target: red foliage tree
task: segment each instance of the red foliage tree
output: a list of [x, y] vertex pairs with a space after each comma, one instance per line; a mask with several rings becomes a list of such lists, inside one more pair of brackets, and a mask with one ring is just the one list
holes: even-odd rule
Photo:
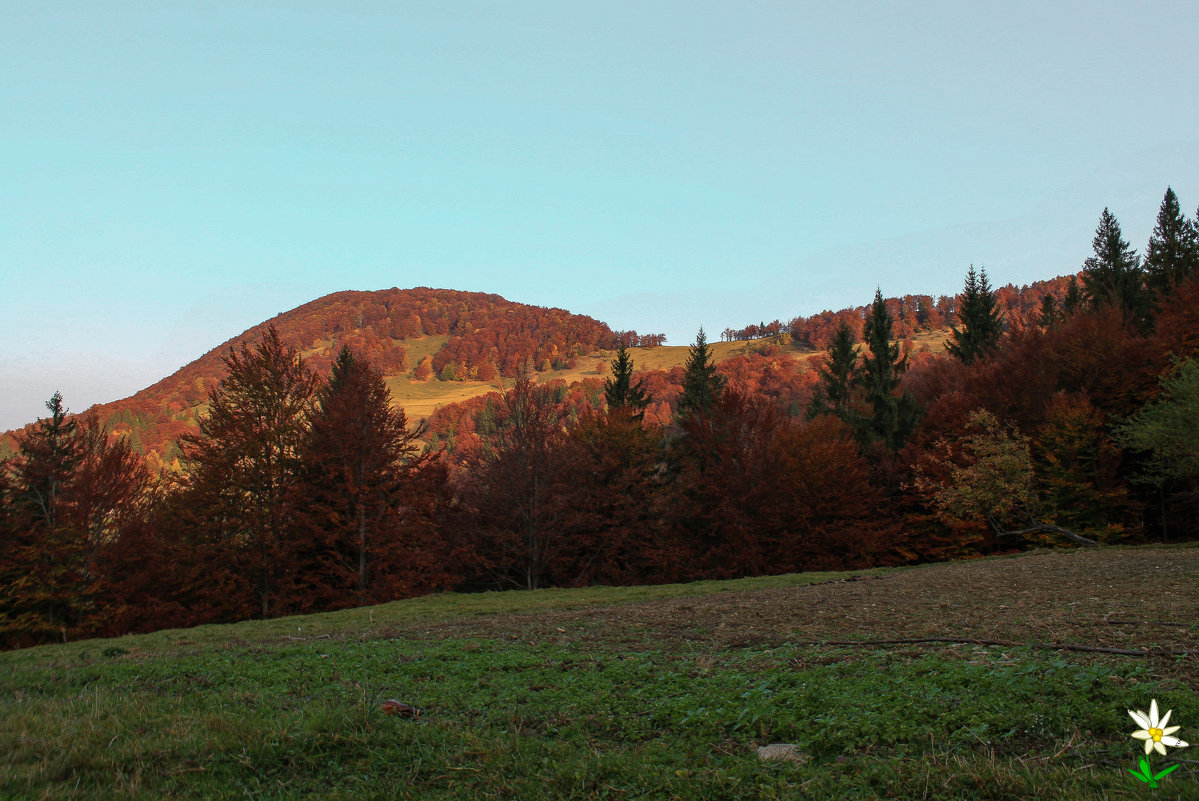
[[[293, 563], [287, 586], [279, 588], [280, 603], [295, 612], [344, 607], [386, 601], [430, 591], [448, 585], [445, 554], [439, 553], [435, 519], [432, 515], [445, 475], [428, 455], [419, 455], [423, 427], [409, 430], [403, 409], [394, 408], [381, 371], [342, 348], [328, 382], [321, 387], [301, 455], [303, 476], [293, 489], [296, 520], [291, 545]], [[426, 475], [437, 471], [441, 480]]]
[[98, 599], [103, 578], [98, 557], [103, 548], [144, 513], [144, 499], [152, 480], [142, 458], [131, 449], [126, 438], [113, 438], [92, 414], [78, 420], [68, 418], [57, 392], [47, 405], [52, 416], [38, 422], [27, 434], [18, 437], [18, 455], [4, 468], [5, 477], [0, 489], [0, 503], [4, 508], [0, 528], [4, 541], [0, 551], [0, 644], [9, 647], [90, 634], [104, 625], [105, 611]]
[[294, 520], [294, 491], [300, 475], [300, 458], [318, 379], [304, 367], [295, 350], [284, 343], [272, 326], [253, 349], [244, 344], [240, 352], [230, 349], [224, 359], [228, 373], [211, 395], [207, 414], [200, 420], [200, 434], [182, 437], [192, 522], [204, 529], [209, 539], [228, 547], [228, 557], [249, 580], [256, 602], [247, 602], [247, 610], [257, 606], [264, 618], [275, 612], [276, 595], [291, 569], [289, 546]]

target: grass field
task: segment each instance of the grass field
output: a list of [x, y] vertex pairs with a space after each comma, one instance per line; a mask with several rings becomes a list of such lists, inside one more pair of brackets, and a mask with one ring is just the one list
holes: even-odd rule
[[[470, 381], [412, 380], [410, 369], [407, 374], [387, 376], [387, 384], [395, 404], [404, 408], [409, 420], [416, 421], [428, 417], [441, 406], [501, 390], [511, 385], [511, 379], [490, 382]], [[589, 378], [605, 379], [611, 375], [610, 363], [615, 353], [604, 351], [580, 357], [575, 368], [535, 373], [540, 381], [563, 379], [569, 384]], [[689, 355], [690, 345], [675, 345], [650, 348], [636, 348], [630, 351], [636, 371], [668, 370], [684, 366]], [[766, 344], [767, 340], [708, 343], [716, 362], [747, 354]], [[405, 342], [410, 364], [414, 366], [424, 355], [433, 355], [449, 337], [423, 337]], [[934, 353], [944, 352], [948, 329], [932, 332], [922, 332], [912, 338], [917, 348], [926, 347]], [[778, 341], [783, 342], [781, 355], [806, 362], [822, 357], [823, 353], [800, 348], [789, 342], [787, 337], [779, 337]]]
[[[0, 798], [658, 799], [895, 798], [1199, 798], [1199, 758], [1182, 749], [1152, 760], [1154, 770], [1180, 764], [1154, 791], [1129, 774], [1143, 752], [1126, 709], [1170, 708], [1181, 738], [1199, 742], [1199, 657], [1162, 655], [1199, 649], [1199, 546], [1068, 550], [855, 574], [811, 574], [670, 586], [444, 595], [337, 613], [40, 647], [0, 655]], [[761, 761], [755, 748], [772, 743], [794, 744], [796, 760]], [[422, 708], [419, 717], [388, 716], [381, 704], [391, 698]], [[1156, 650], [1158, 656], [1065, 649]]]
[[[395, 404], [403, 407], [408, 418], [414, 421], [429, 417], [438, 407], [511, 387], [511, 378], [489, 382], [473, 381], [442, 381], [435, 378], [424, 381], [413, 381], [410, 370], [407, 374], [388, 376], [386, 381]], [[578, 358], [575, 368], [538, 372], [534, 374], [540, 381], [563, 380], [570, 384], [588, 379], [607, 379], [611, 374], [610, 364], [615, 352], [602, 351]], [[665, 370], [686, 364], [690, 346], [661, 346], [648, 349], [633, 349], [631, 353], [636, 371]], [[762, 342], [734, 342], [730, 343], [709, 343], [717, 362], [746, 353]], [[447, 337], [427, 337], [407, 343], [410, 365], [427, 353], [434, 353]], [[817, 355], [788, 345], [783, 352], [794, 358], [805, 360]]]

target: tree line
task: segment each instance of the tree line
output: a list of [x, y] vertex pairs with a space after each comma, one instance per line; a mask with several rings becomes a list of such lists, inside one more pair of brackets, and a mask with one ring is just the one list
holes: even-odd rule
[[208, 395], [198, 432], [179, 438], [180, 472], [154, 473], [126, 437], [115, 436], [93, 415], [70, 417], [57, 394], [0, 470], [0, 643], [7, 647], [79, 637], [345, 608], [442, 590], [650, 583], [931, 561], [1041, 544], [1077, 544], [1195, 536], [1199, 496], [1199, 236], [1168, 191], [1144, 259], [1124, 241], [1115, 218], [1105, 209], [1079, 280], [1041, 302], [1032, 321], [1007, 315], [984, 269], [968, 271], [945, 357], [909, 353], [896, 342], [894, 313], [878, 290], [858, 329], [841, 320], [799, 403], [764, 393], [753, 371], [770, 369], [768, 353], [717, 368], [702, 329], [675, 381], [637, 372], [629, 348], [618, 347], [609, 379], [568, 386], [517, 372], [505, 389], [464, 409], [452, 442], [393, 407], [381, 370], [366, 357], [343, 345], [324, 377], [272, 327], [223, 354], [224, 376]]

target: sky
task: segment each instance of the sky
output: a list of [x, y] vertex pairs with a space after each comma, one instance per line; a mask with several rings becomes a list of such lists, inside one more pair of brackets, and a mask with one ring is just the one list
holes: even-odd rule
[[451, 1], [18, 2], [0, 1], [0, 431], [35, 420], [56, 390], [73, 412], [131, 395], [268, 317], [337, 290], [425, 286], [498, 293], [510, 300], [589, 314], [616, 328], [667, 334], [669, 344], [690, 344], [701, 325], [709, 332], [869, 303], [877, 286], [886, 296], [956, 293], [970, 265], [985, 267], [993, 284], [1023, 284], [1080, 270], [1103, 208], [1111, 208], [1131, 245], [1143, 253], [1166, 187], [1172, 185], [1189, 217], [1199, 206], [1199, 2], [955, 2]]

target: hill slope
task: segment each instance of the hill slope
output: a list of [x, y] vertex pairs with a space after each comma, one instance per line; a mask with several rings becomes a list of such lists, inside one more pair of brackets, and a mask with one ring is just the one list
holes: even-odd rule
[[[192, 430], [208, 396], [224, 374], [222, 356], [232, 348], [255, 342], [270, 325], [275, 327], [285, 342], [300, 351], [309, 367], [325, 374], [343, 344], [369, 359], [398, 384], [413, 383], [412, 397], [434, 397], [442, 404], [464, 391], [463, 381], [490, 382], [513, 374], [526, 363], [545, 370], [574, 368], [580, 355], [614, 345], [615, 335], [604, 323], [559, 309], [549, 309], [510, 302], [493, 294], [422, 288], [402, 290], [394, 289], [371, 292], [347, 291], [324, 296], [249, 329], [130, 398], [102, 405], [94, 409], [115, 433], [130, 435], [136, 447], [167, 462], [174, 457], [174, 440], [181, 434]], [[421, 382], [413, 380], [423, 360], [432, 381], [448, 385], [431, 392], [420, 389]]]
[[[411, 421], [430, 417], [439, 409], [493, 392], [520, 369], [569, 383], [607, 377], [612, 349], [619, 340], [648, 343], [634, 352], [637, 371], [673, 371], [685, 364], [689, 346], [655, 347], [664, 337], [612, 331], [606, 324], [580, 314], [510, 302], [495, 294], [427, 288], [337, 292], [307, 303], [251, 328], [132, 397], [92, 407], [113, 433], [125, 436], [155, 464], [169, 464], [177, 455], [176, 438], [194, 430], [207, 398], [224, 373], [221, 357], [231, 349], [254, 341], [273, 324], [285, 342], [301, 352], [309, 366], [324, 374], [343, 344], [370, 359], [386, 375], [395, 403], [404, 407]], [[859, 330], [866, 306], [737, 330], [726, 329], [720, 342], [710, 342], [716, 360], [725, 364], [726, 371], [766, 394], [802, 396], [812, 377], [800, 378], [843, 320]], [[896, 337], [910, 341], [916, 349], [942, 353], [954, 316], [954, 298], [911, 295], [887, 300]], [[997, 289], [997, 298], [1010, 320], [1029, 320], [1047, 292], [1062, 293], [1069, 277], [1060, 277], [1018, 288], [1010, 285]], [[660, 422], [669, 416], [670, 378], [660, 379], [659, 408], [649, 415]], [[14, 446], [11, 434], [0, 436], [0, 455]], [[763, 351], [769, 341], [778, 347]]]

